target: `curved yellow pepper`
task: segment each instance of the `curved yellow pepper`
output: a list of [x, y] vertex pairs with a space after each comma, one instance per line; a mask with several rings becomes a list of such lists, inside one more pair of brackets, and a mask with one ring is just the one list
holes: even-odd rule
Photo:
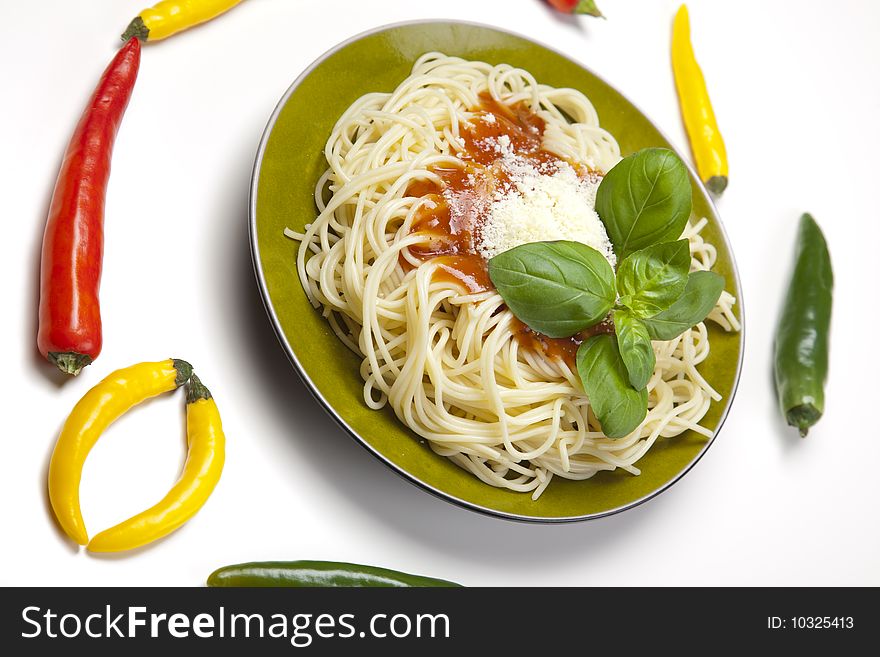
[[64, 532], [79, 544], [84, 545], [89, 541], [80, 509], [79, 492], [82, 470], [86, 458], [102, 433], [117, 419], [135, 405], [147, 399], [175, 389], [190, 378], [192, 367], [184, 361], [169, 359], [161, 362], [142, 363], [114, 371], [85, 394], [75, 406], [65, 423], [57, 440], [49, 465], [48, 486], [51, 505]]
[[[225, 441], [217, 408], [209, 392], [192, 372], [192, 367], [183, 360], [170, 359], [162, 362], [139, 364], [113, 372], [84, 395], [74, 408], [61, 431], [50, 461], [48, 483], [51, 506], [63, 530], [75, 541], [90, 550], [103, 552], [125, 550], [140, 546], [164, 536], [181, 526], [201, 508], [219, 480], [225, 458]], [[84, 463], [91, 449], [110, 424], [135, 405], [156, 395], [176, 389], [187, 383], [187, 430], [188, 456], [182, 475], [170, 492], [157, 505], [97, 535], [89, 542], [80, 507], [79, 490]]]
[[711, 192], [721, 194], [728, 184], [728, 164], [726, 150], [707, 91], [703, 75], [695, 57], [690, 37], [689, 17], [686, 5], [681, 5], [675, 17], [673, 26], [672, 47], [673, 70], [684, 123], [690, 140], [698, 174]]
[[149, 509], [95, 536], [87, 545], [87, 550], [95, 552], [114, 552], [136, 548], [163, 537], [186, 523], [206, 502], [219, 480], [225, 460], [225, 439], [218, 409], [208, 389], [202, 385], [194, 373], [187, 385], [186, 415], [188, 455], [182, 474], [177, 482], [160, 502]]
[[143, 10], [129, 25], [121, 37], [125, 42], [133, 35], [144, 41], [157, 41], [194, 26], [212, 19], [238, 4], [243, 0], [162, 0], [153, 7]]

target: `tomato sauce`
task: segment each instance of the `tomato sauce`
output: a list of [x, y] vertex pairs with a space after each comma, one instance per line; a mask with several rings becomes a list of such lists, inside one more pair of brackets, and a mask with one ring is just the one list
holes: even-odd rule
[[607, 320], [586, 329], [570, 337], [564, 338], [552, 338], [531, 329], [516, 318], [514, 324], [514, 333], [520, 345], [529, 350], [543, 354], [552, 359], [563, 360], [571, 367], [575, 367], [577, 350], [582, 342], [592, 336], [614, 332], [613, 324]]
[[[412, 224], [412, 232], [432, 237], [429, 242], [409, 247], [410, 254], [422, 260], [434, 260], [438, 266], [434, 279], [456, 282], [473, 294], [494, 289], [488, 274], [487, 262], [479, 253], [477, 247], [481, 226], [485, 223], [491, 202], [497, 192], [509, 189], [511, 182], [501, 160], [510, 152], [542, 171], [551, 171], [564, 160], [541, 148], [545, 124], [524, 102], [507, 105], [494, 100], [485, 92], [480, 95], [480, 105], [472, 111], [478, 116], [467, 123], [460, 124], [464, 149], [456, 154], [464, 163], [464, 167], [437, 167], [430, 169], [441, 179], [439, 184], [433, 180], [417, 180], [408, 186], [406, 195], [425, 199]], [[552, 358], [560, 358], [573, 365], [578, 346], [588, 336], [613, 330], [601, 324], [571, 338], [551, 338], [533, 331], [516, 319], [515, 333], [522, 346]], [[595, 174], [581, 164], [570, 163], [583, 176]]]

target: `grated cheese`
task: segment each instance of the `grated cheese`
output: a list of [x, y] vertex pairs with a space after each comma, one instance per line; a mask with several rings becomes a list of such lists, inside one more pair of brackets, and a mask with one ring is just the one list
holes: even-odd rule
[[506, 135], [502, 135], [497, 139], [496, 150], [501, 154], [500, 165], [511, 181], [497, 188], [486, 209], [484, 222], [476, 236], [476, 250], [486, 259], [522, 244], [539, 241], [566, 240], [581, 242], [596, 249], [615, 267], [616, 259], [604, 226], [594, 208], [596, 192], [600, 181], [598, 176], [582, 179], [571, 166], [564, 162], [537, 164], [515, 154]]

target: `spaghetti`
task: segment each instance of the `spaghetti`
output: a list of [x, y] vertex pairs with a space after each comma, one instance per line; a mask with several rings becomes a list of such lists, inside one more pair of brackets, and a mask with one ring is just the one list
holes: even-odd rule
[[[547, 172], [572, 167], [583, 180], [602, 175], [620, 159], [618, 144], [599, 124], [595, 109], [581, 92], [541, 85], [525, 70], [429, 53], [417, 59], [410, 76], [391, 93], [369, 93], [354, 102], [337, 122], [324, 150], [328, 168], [316, 185], [317, 219], [302, 232], [284, 231], [300, 243], [297, 260], [298, 276], [312, 304], [321, 310], [340, 339], [362, 358], [365, 403], [376, 410], [389, 403], [399, 419], [441, 454], [489, 484], [539, 497], [554, 476], [584, 480], [603, 470], [621, 469], [639, 475], [636, 463], [658, 439], [692, 430], [710, 438], [711, 432], [698, 424], [718, 395], [696, 368], [709, 354], [709, 335], [703, 322], [669, 342], [654, 342], [656, 369], [648, 384], [649, 411], [639, 428], [624, 439], [610, 440], [601, 433], [574, 366], [574, 353], [583, 335], [559, 340], [533, 333], [514, 318], [490, 283], [479, 244], [489, 201], [510, 188], [510, 158]], [[689, 240], [693, 270], [712, 268], [716, 250], [699, 235], [707, 220], [690, 223], [682, 237]], [[709, 318], [727, 331], [740, 329], [731, 307], [736, 300], [725, 291]], [[603, 324], [590, 331], [613, 329]]]

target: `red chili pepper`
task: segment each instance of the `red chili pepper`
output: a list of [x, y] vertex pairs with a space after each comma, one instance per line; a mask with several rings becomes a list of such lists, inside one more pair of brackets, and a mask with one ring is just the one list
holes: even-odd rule
[[551, 6], [561, 12], [571, 14], [587, 14], [596, 17], [603, 17], [594, 0], [547, 0]]
[[137, 38], [131, 38], [119, 51], [105, 71], [77, 126], [65, 153], [52, 198], [42, 248], [38, 346], [42, 355], [64, 372], [75, 375], [99, 355], [102, 345], [101, 317], [98, 297], [102, 265], [104, 204], [114, 140], [137, 77], [140, 59], [140, 45]]

